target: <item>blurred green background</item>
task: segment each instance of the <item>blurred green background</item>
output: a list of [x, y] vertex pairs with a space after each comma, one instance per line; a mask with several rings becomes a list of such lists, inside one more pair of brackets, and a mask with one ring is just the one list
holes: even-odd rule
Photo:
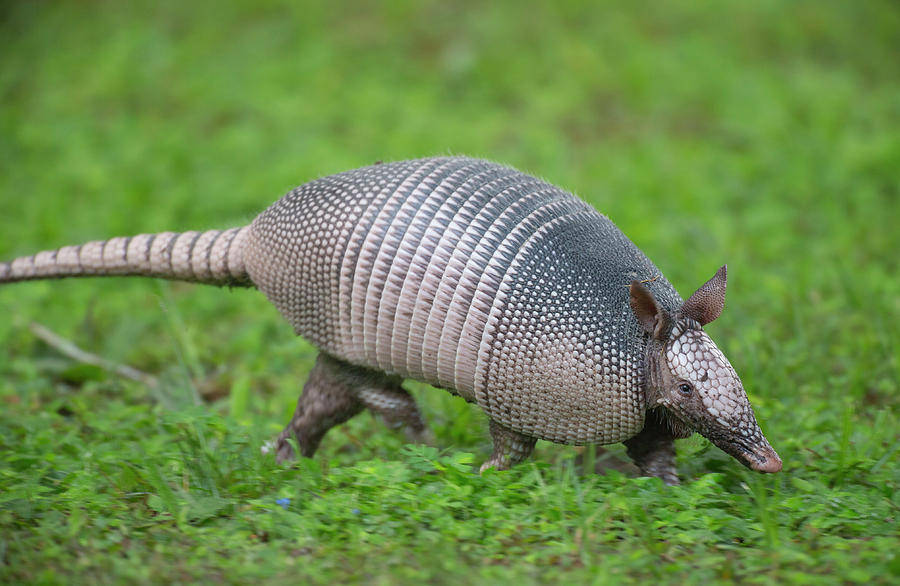
[[[450, 521], [440, 564], [420, 549], [420, 535], [400, 506], [392, 522], [404, 528], [384, 542], [310, 530], [310, 519], [293, 519], [309, 543], [292, 535], [240, 557], [268, 568], [226, 561], [242, 544], [206, 551], [189, 518], [157, 543], [154, 525], [129, 506], [98, 527], [105, 505], [90, 505], [89, 495], [176, 490], [163, 517], [196, 490], [179, 484], [178, 452], [167, 460], [164, 442], [184, 447], [157, 419], [199, 402], [213, 427], [256, 438], [271, 436], [286, 422], [314, 353], [257, 293], [122, 279], [30, 283], [0, 288], [0, 445], [2, 449], [0, 566], [8, 579], [53, 581], [72, 572], [125, 580], [193, 580], [224, 564], [244, 580], [291, 576], [383, 582], [480, 576], [483, 580], [732, 579], [887, 581], [898, 576], [898, 411], [900, 287], [900, 7], [894, 2], [763, 2], [220, 2], [4, 2], [0, 8], [0, 259], [113, 235], [242, 225], [290, 188], [313, 178], [370, 163], [448, 153], [480, 156], [510, 164], [575, 192], [612, 218], [686, 296], [727, 261], [730, 287], [724, 315], [708, 328], [741, 375], [767, 436], [786, 462], [784, 474], [761, 481], [696, 437], [681, 443], [680, 465], [686, 486], [673, 492], [582, 474], [588, 502], [625, 502], [620, 526], [599, 526], [567, 508], [557, 521], [563, 536], [542, 537], [543, 505], [504, 502], [504, 484], [523, 481], [524, 472], [461, 481], [494, 487], [500, 508], [521, 513], [506, 531], [531, 535], [522, 547], [465, 535]], [[399, 438], [365, 416], [328, 435], [318, 462], [352, 477], [357, 461], [406, 461]], [[490, 451], [482, 416], [458, 400], [414, 385], [440, 446], [481, 459]], [[90, 352], [162, 377], [155, 391], [64, 360], [28, 331], [36, 320]], [[160, 455], [161, 472], [142, 486], [143, 465], [133, 464], [137, 480], [105, 482], [96, 468], [77, 470], [106, 441]], [[696, 520], [712, 532], [680, 543], [685, 527], [661, 510], [633, 520], [661, 499], [672, 506], [709, 493], [739, 531], [727, 537], [698, 505]], [[568, 488], [575, 450], [541, 442], [530, 470]], [[157, 546], [122, 550], [103, 544], [110, 522]], [[300, 574], [280, 573], [297, 547], [313, 549]], [[210, 522], [220, 539], [241, 516], [236, 505]], [[303, 475], [269, 466], [263, 475], [295, 487]], [[126, 557], [112, 575], [101, 572], [106, 554]], [[429, 481], [411, 481], [407, 494], [430, 489]], [[112, 449], [104, 470], [129, 457]], [[73, 479], [97, 478], [73, 494]], [[330, 488], [329, 498], [345, 498], [350, 488]], [[629, 535], [631, 523], [644, 523], [647, 534]], [[213, 490], [219, 499], [230, 486], [221, 478]], [[80, 541], [64, 527], [85, 531]]]

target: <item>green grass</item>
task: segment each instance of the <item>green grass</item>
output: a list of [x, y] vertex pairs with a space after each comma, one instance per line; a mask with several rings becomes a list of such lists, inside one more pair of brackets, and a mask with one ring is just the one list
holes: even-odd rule
[[[377, 12], [369, 3], [165, 3], [5, 3], [0, 10], [0, 258], [119, 234], [232, 226], [245, 222], [290, 188], [311, 178], [374, 162], [451, 152], [489, 157], [537, 174], [577, 193], [614, 219], [686, 295], [728, 261], [730, 288], [725, 314], [708, 329], [742, 376], [763, 427], [786, 466], [778, 476], [756, 476], [698, 437], [678, 443], [683, 487], [665, 488], [656, 480], [584, 473], [578, 449], [539, 442], [535, 458], [507, 473], [474, 473], [490, 449], [483, 415], [448, 394], [413, 384], [440, 448], [410, 446], [366, 414], [329, 434], [319, 455], [288, 469], [259, 456], [259, 446], [286, 423], [314, 355], [258, 293], [124, 279], [41, 282], [0, 288], [0, 581], [11, 583], [334, 583], [640, 583], [888, 583], [900, 580], [900, 334], [900, 73], [900, 11], [894, 2], [775, 2], [575, 3], [394, 2]], [[160, 377], [156, 390], [65, 359], [28, 331], [35, 320], [92, 353]]]

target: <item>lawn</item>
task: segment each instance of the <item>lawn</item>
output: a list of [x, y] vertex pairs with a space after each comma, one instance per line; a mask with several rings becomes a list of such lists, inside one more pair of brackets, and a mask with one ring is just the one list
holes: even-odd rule
[[[115, 235], [228, 227], [245, 223], [287, 190], [312, 178], [379, 161], [457, 152], [503, 161], [573, 191], [610, 216], [686, 296], [728, 262], [730, 291], [723, 316], [707, 328], [742, 377], [763, 429], [784, 462], [783, 473], [763, 476], [749, 471], [698, 436], [679, 442], [680, 488], [614, 470], [622, 446], [593, 450], [539, 442], [534, 458], [510, 471], [476, 474], [490, 450], [486, 419], [477, 409], [446, 393], [410, 382], [436, 438], [434, 446], [413, 446], [365, 413], [329, 434], [316, 458], [281, 467], [258, 451], [287, 422], [315, 355], [258, 292], [135, 279], [92, 279], [27, 283], [0, 287], [0, 583], [290, 583], [896, 583], [900, 578], [900, 110], [900, 7], [889, 1], [546, 3], [490, 2], [321, 2], [190, 3], [165, 2], [9, 2], [0, 7], [0, 259]], [[86, 352], [153, 376], [150, 384], [73, 360], [33, 333], [35, 321]], [[615, 465], [603, 475], [590, 469], [609, 460]]]

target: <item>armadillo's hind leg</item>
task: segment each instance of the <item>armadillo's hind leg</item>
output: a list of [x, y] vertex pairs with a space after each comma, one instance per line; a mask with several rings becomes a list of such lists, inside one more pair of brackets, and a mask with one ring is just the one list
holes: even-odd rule
[[493, 443], [493, 452], [489, 459], [481, 465], [480, 471], [484, 472], [487, 468], [494, 468], [498, 470], [505, 470], [527, 459], [533, 451], [536, 443], [536, 438], [526, 436], [510, 429], [491, 419], [490, 424], [490, 432]]
[[300, 397], [294, 414], [289, 424], [276, 440], [275, 449], [278, 462], [282, 462], [294, 458], [294, 450], [289, 440], [292, 436], [296, 440], [302, 456], [311, 458], [325, 434], [333, 427], [348, 420], [366, 408], [382, 418], [392, 429], [403, 428], [410, 441], [430, 443], [431, 436], [413, 397], [401, 387], [402, 378], [353, 365], [321, 352]]
[[283, 462], [294, 458], [294, 449], [288, 440], [292, 437], [296, 439], [303, 457], [312, 457], [324, 436], [332, 427], [348, 420], [363, 410], [364, 405], [357, 396], [355, 385], [357, 376], [352, 367], [324, 353], [320, 353], [300, 396], [295, 412], [290, 422], [276, 440], [275, 446], [277, 461]]
[[643, 475], [658, 477], [667, 485], [679, 485], [679, 480], [675, 463], [675, 456], [674, 437], [668, 426], [655, 411], [647, 414], [644, 429], [635, 436], [624, 442], [628, 455], [639, 468]]
[[383, 381], [370, 380], [358, 390], [358, 398], [370, 411], [381, 417], [390, 428], [403, 430], [408, 441], [418, 443], [433, 444], [433, 438], [412, 395], [400, 386], [401, 379], [397, 378], [387, 378]]

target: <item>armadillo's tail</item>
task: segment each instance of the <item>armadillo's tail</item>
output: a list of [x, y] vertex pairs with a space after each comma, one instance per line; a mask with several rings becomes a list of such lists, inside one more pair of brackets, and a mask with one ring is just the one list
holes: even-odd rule
[[0, 262], [0, 284], [19, 281], [71, 277], [102, 276], [142, 276], [229, 286], [254, 286], [245, 268], [244, 251], [250, 226], [237, 228], [199, 232], [144, 234], [131, 237], [118, 237], [103, 241], [95, 241], [76, 246], [68, 246], [15, 259], [10, 262]]

